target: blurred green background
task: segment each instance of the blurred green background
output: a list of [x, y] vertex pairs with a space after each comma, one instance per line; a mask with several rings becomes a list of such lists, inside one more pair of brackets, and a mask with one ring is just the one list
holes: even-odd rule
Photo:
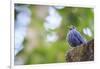
[[15, 57], [15, 64], [26, 64], [24, 65], [33, 64], [38, 64], [55, 63], [61, 63], [66, 62], [65, 59], [65, 54], [70, 48], [70, 47], [66, 39], [67, 33], [69, 29], [67, 28], [70, 27], [72, 25], [74, 25], [77, 29], [87, 41], [92, 39], [93, 37], [94, 39], [94, 12], [93, 8], [75, 7], [70, 7], [56, 6], [38, 5], [29, 5], [29, 9], [30, 9], [32, 14], [31, 18], [31, 22], [28, 27], [27, 31], [27, 35], [24, 40], [23, 44], [24, 46], [23, 50], [20, 51]]

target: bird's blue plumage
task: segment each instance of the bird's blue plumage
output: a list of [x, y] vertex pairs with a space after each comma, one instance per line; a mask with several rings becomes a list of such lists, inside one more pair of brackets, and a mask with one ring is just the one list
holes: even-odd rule
[[74, 28], [73, 28], [69, 30], [67, 37], [69, 44], [73, 47], [79, 46], [80, 44], [85, 43], [85, 40], [84, 39], [78, 31]]

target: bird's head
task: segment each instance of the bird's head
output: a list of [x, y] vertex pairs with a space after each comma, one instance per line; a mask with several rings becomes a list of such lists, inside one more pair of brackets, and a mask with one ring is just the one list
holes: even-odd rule
[[76, 26], [73, 26], [69, 27], [69, 30], [77, 29], [74, 27]]

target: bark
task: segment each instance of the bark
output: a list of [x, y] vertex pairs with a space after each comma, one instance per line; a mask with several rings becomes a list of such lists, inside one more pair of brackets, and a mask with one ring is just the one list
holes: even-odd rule
[[94, 39], [93, 39], [89, 41], [85, 44], [80, 45], [82, 46], [76, 47], [75, 47], [71, 49], [66, 53], [66, 57], [65, 57], [67, 62], [74, 62], [87, 61], [93, 61], [94, 59]]

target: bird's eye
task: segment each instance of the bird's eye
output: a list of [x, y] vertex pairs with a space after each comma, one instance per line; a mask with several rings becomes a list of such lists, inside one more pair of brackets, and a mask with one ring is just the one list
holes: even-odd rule
[[73, 28], [70, 28], [71, 31]]
[[69, 29], [72, 30], [72, 28]]

